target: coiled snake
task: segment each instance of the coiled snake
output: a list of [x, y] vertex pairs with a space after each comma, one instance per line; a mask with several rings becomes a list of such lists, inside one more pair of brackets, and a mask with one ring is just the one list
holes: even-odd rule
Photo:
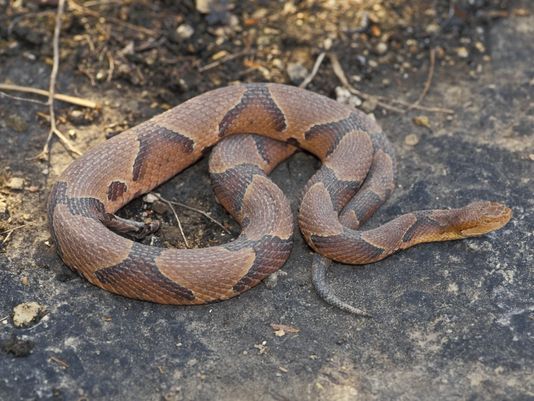
[[[278, 84], [241, 84], [207, 92], [122, 133], [93, 148], [69, 166], [54, 185], [49, 196], [48, 211], [50, 231], [59, 253], [65, 264], [99, 287], [127, 297], [167, 304], [199, 304], [227, 299], [253, 287], [284, 264], [292, 247], [293, 219], [288, 201], [281, 191], [267, 176], [273, 168], [300, 148], [313, 154], [322, 161], [322, 166], [309, 181], [304, 190], [298, 217], [301, 232], [311, 248], [321, 255], [314, 263], [314, 280], [320, 283], [330, 259], [347, 264], [365, 264], [380, 260], [399, 250], [424, 242], [451, 240], [480, 235], [502, 227], [511, 218], [511, 210], [502, 204], [490, 202], [474, 202], [460, 209], [419, 211], [402, 215], [378, 228], [362, 231], [357, 228], [374, 213], [393, 191], [395, 178], [395, 159], [391, 145], [373, 119], [360, 112], [323, 96], [297, 88]], [[143, 245], [116, 233], [135, 230], [139, 236], [154, 231], [158, 224], [145, 225], [116, 217], [114, 213], [132, 199], [153, 189], [198, 160], [207, 149], [219, 142], [210, 158], [210, 172], [216, 197], [243, 228], [239, 237], [228, 244], [204, 249], [167, 249]]]

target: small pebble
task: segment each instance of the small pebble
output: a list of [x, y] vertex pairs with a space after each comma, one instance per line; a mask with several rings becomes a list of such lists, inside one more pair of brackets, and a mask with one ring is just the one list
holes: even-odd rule
[[29, 326], [33, 323], [35, 323], [43, 316], [45, 312], [45, 308], [41, 305], [36, 302], [28, 302], [26, 303], [22, 303], [14, 307], [13, 312], [13, 322], [16, 327], [25, 327]]
[[6, 185], [9, 189], [14, 190], [22, 190], [24, 187], [24, 179], [19, 177], [11, 177], [7, 183]]
[[377, 37], [381, 36], [381, 32], [380, 28], [376, 25], [372, 25], [370, 29], [370, 32], [372, 36]]
[[421, 115], [423, 116], [417, 116], [413, 118], [413, 121], [416, 125], [425, 127], [430, 129], [431, 127], [429, 118], [427, 116]]
[[425, 29], [427, 33], [431, 33], [430, 34], [439, 32], [440, 28], [441, 27], [437, 24], [434, 23], [427, 25]]
[[287, 15], [295, 13], [297, 11], [297, 7], [291, 2], [285, 2], [285, 3], [282, 10], [282, 15]]
[[404, 143], [409, 146], [414, 146], [419, 143], [419, 139], [417, 135], [412, 133], [413, 134], [408, 134], [404, 139]]
[[157, 214], [161, 215], [165, 213], [170, 210], [169, 206], [166, 203], [159, 200], [157, 200], [152, 203], [152, 208]]
[[336, 96], [336, 100], [341, 103], [344, 104], [354, 107], [358, 107], [362, 104], [362, 100], [358, 97], [357, 96], [352, 94], [349, 90], [343, 87], [339, 86], [335, 89]]
[[[0, 349], [16, 357], [25, 357], [31, 354], [34, 344], [31, 340], [24, 340], [17, 337], [14, 335], [6, 339], [0, 340]], [[7, 321], [3, 321], [4, 325]]]
[[143, 202], [150, 204], [154, 203], [154, 202], [159, 200], [159, 198], [155, 195], [151, 193], [147, 193], [143, 198]]
[[266, 8], [259, 8], [255, 10], [252, 15], [252, 18], [257, 19], [262, 19], [266, 17], [269, 13], [269, 10]]
[[385, 54], [387, 52], [388, 48], [387, 44], [383, 42], [380, 42], [376, 47], [376, 52], [379, 54]]
[[299, 83], [303, 81], [306, 77], [308, 74], [308, 69], [301, 64], [299, 63], [289, 63], [286, 70], [290, 79], [292, 83]]
[[373, 97], [370, 97], [364, 101], [362, 105], [363, 110], [368, 113], [369, 113], [373, 112], [376, 108], [378, 104], [378, 99], [377, 99]]
[[466, 47], [460, 47], [456, 49], [456, 54], [457, 52], [458, 57], [463, 58], [467, 58], [469, 57], [469, 53]]
[[202, 14], [206, 14], [210, 12], [213, 6], [214, 1], [212, 0], [196, 0], [195, 2], [196, 10]]
[[190, 38], [192, 37], [194, 33], [194, 29], [191, 25], [187, 24], [182, 24], [177, 27], [176, 32], [177, 36], [181, 39], [185, 40]]

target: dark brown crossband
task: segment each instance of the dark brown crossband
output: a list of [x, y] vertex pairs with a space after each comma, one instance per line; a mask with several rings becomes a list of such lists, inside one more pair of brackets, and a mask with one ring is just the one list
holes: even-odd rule
[[405, 233], [402, 238], [403, 242], [409, 242], [416, 236], [420, 235], [426, 231], [430, 229], [438, 230], [441, 228], [443, 228], [441, 224], [428, 216], [423, 214], [425, 212], [416, 212], [415, 215], [418, 219], [410, 227]]
[[356, 181], [349, 181], [339, 180], [336, 176], [333, 170], [326, 166], [322, 166], [318, 171], [308, 182], [305, 189], [309, 188], [318, 182], [322, 182], [330, 195], [334, 209], [339, 212], [344, 205], [352, 198], [357, 190], [360, 186], [360, 183]]
[[165, 149], [168, 153], [172, 149], [178, 150], [184, 153], [192, 153], [194, 148], [194, 141], [187, 137], [164, 127], [158, 125], [150, 120], [134, 128], [138, 133], [139, 149], [133, 165], [132, 180], [137, 181], [143, 177], [143, 172], [149, 159], [153, 158], [155, 153], [157, 153], [156, 148], [160, 152]]
[[[226, 135], [232, 126], [238, 119], [243, 117], [247, 109], [256, 109], [260, 112], [266, 113], [269, 117], [276, 131], [283, 132], [287, 127], [287, 125], [284, 114], [272, 98], [268, 88], [264, 85], [250, 84], [246, 86], [246, 91], [242, 96], [240, 101], [237, 105], [227, 112], [219, 124], [219, 135], [222, 136]], [[247, 125], [251, 127], [256, 127], [255, 113], [248, 113]], [[247, 132], [254, 132], [253, 129]]]
[[256, 256], [253, 264], [245, 275], [233, 287], [234, 291], [238, 293], [250, 288], [276, 270], [280, 264], [287, 259], [292, 247], [292, 239], [285, 240], [276, 236], [266, 235], [256, 241], [236, 241], [223, 246], [230, 251], [237, 251], [244, 248], [250, 248], [254, 249]]
[[221, 173], [215, 173], [211, 174], [213, 190], [217, 197], [220, 203], [224, 205], [232, 215], [240, 212], [243, 205], [243, 199], [249, 185], [252, 181], [255, 175], [265, 176], [264, 171], [256, 165], [248, 164], [242, 164], [227, 170]]
[[337, 146], [346, 133], [359, 129], [359, 125], [351, 113], [348, 117], [338, 121], [315, 125], [313, 126], [305, 132], [305, 140], [312, 142], [321, 140], [321, 143], [325, 143], [325, 138], [329, 139], [326, 141], [328, 148], [324, 150], [325, 155], [330, 155]]
[[167, 297], [174, 299], [184, 299], [190, 301], [194, 300], [195, 297], [192, 291], [179, 285], [162, 274], [157, 267], [156, 260], [162, 250], [161, 248], [147, 246], [134, 242], [129, 255], [124, 261], [116, 265], [95, 271], [95, 276], [104, 284], [119, 290], [136, 291], [141, 294], [148, 292], [156, 293], [160, 294], [162, 298]]

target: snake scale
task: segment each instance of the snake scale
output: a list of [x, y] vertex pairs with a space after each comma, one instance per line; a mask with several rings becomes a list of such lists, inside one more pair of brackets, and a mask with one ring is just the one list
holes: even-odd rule
[[[293, 219], [288, 199], [267, 176], [274, 167], [299, 149], [312, 153], [323, 165], [311, 178], [304, 189], [298, 216], [300, 229], [309, 246], [319, 254], [314, 263], [314, 280], [319, 284], [324, 278], [321, 273], [330, 260], [351, 264], [365, 264], [380, 260], [399, 250], [424, 242], [451, 240], [480, 235], [502, 227], [511, 217], [511, 210], [502, 204], [491, 202], [475, 202], [459, 209], [419, 211], [402, 215], [377, 228], [366, 230], [358, 229], [392, 193], [395, 185], [395, 159], [391, 144], [373, 118], [321, 95], [286, 85], [257, 83], [235, 85], [214, 90], [195, 97], [92, 148], [68, 167], [53, 186], [49, 197], [48, 212], [50, 232], [64, 263], [92, 283], [111, 292], [132, 298], [167, 304], [199, 304], [227, 299], [246, 291], [283, 266], [292, 247]], [[141, 236], [156, 230], [158, 223], [145, 224], [119, 218], [114, 213], [131, 200], [157, 187], [202, 157], [210, 147], [218, 143], [210, 155], [210, 172], [216, 197], [241, 226], [242, 232], [233, 242], [204, 249], [170, 249], [148, 246], [118, 234], [129, 233]]]

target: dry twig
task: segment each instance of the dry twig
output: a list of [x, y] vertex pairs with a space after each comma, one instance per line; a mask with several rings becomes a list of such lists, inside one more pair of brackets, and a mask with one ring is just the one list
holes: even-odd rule
[[19, 226], [0, 232], [0, 235], [7, 234], [0, 244], [1, 245], [3, 245], [8, 242], [11, 237], [11, 236], [15, 230], [22, 228], [28, 225], [29, 224], [25, 224], [20, 226]]
[[[99, 104], [93, 101], [86, 99], [68, 95], [54, 93], [53, 97], [56, 100], [80, 106], [94, 109], [99, 107]], [[36, 88], [16, 85], [5, 83], [0, 83], [0, 90], [27, 93], [50, 97], [49, 91]], [[24, 98], [18, 100], [23, 100], [36, 102], [42, 104], [48, 105], [48, 102], [42, 102]], [[10, 95], [4, 94], [8, 96]]]
[[10, 95], [4, 92], [0, 91], [0, 97], [4, 97], [18, 101], [20, 101], [38, 104], [41, 105], [47, 105], [47, 102], [45, 102], [33, 99], [20, 97], [12, 95]]
[[171, 203], [175, 205], [186, 209], [200, 214], [202, 215], [215, 224], [221, 227], [226, 233], [231, 234], [231, 231], [228, 229], [221, 223], [212, 217], [206, 212], [202, 210], [193, 207], [176, 201], [168, 201]]
[[332, 64], [332, 67], [335, 74], [341, 82], [343, 86], [353, 94], [362, 98], [366, 100], [377, 99], [377, 105], [385, 109], [399, 113], [403, 113], [403, 110], [389, 104], [385, 102], [376, 96], [372, 96], [361, 91], [353, 87], [348, 80], [342, 68], [338, 58], [334, 53], [328, 53], [329, 58]]
[[429, 91], [431, 85], [435, 67], [435, 55], [436, 51], [435, 48], [431, 48], [430, 53], [430, 61], [428, 75], [426, 80], [424, 86], [423, 90], [418, 98], [409, 108], [410, 109], [415, 107], [419, 105]]
[[65, 369], [69, 367], [69, 364], [65, 361], [53, 355], [49, 357], [49, 361], [52, 362], [53, 362], [63, 369]]
[[172, 202], [164, 198], [160, 195], [156, 193], [153, 193], [158, 199], [168, 205], [171, 210], [177, 222], [178, 227], [186, 248], [190, 248], [190, 246], [184, 233], [183, 228], [181, 222], [173, 205]]
[[106, 52], [106, 53], [109, 65], [106, 82], [111, 82], [112, 79], [115, 66], [114, 60], [111, 51]]
[[243, 51], [233, 54], [228, 55], [218, 60], [201, 67], [198, 68], [198, 72], [205, 72], [212, 69], [217, 67], [222, 64], [240, 57], [243, 56], [253, 53], [252, 51], [248, 50], [243, 50]]
[[[406, 102], [401, 100], [393, 99], [387, 99], [382, 96], [374, 96], [363, 92], [353, 87], [349, 82], [336, 55], [332, 53], [327, 53], [331, 61], [334, 72], [343, 85], [352, 93], [366, 100], [372, 99], [376, 99], [377, 105], [385, 109], [399, 113], [403, 113], [410, 109], [414, 109], [431, 112], [450, 114], [454, 114], [454, 110], [446, 108], [419, 106], [421, 105]], [[395, 103], [406, 108], [406, 110], [399, 108], [389, 103]]]
[[305, 88], [313, 79], [317, 73], [326, 55], [326, 52], [321, 52], [317, 58], [315, 63], [310, 74], [303, 80], [299, 86], [301, 88]]
[[2, 240], [0, 244], [1, 245], [3, 245], [8, 242], [12, 235], [14, 231], [24, 228], [28, 226], [35, 226], [37, 227], [45, 225], [46, 223], [37, 224], [33, 223], [29, 222], [31, 223], [27, 223], [17, 226], [11, 228], [0, 232], [0, 235], [3, 235], [8, 234]]
[[50, 78], [49, 93], [49, 98], [48, 102], [49, 106], [50, 124], [50, 130], [42, 152], [36, 157], [42, 160], [48, 160], [51, 139], [55, 135], [59, 138], [63, 145], [71, 152], [78, 155], [82, 154], [61, 131], [56, 126], [54, 103], [55, 86], [59, 67], [59, 39], [61, 28], [61, 20], [64, 10], [65, 0], [59, 0], [57, 9], [56, 20], [53, 38], [53, 64]]

